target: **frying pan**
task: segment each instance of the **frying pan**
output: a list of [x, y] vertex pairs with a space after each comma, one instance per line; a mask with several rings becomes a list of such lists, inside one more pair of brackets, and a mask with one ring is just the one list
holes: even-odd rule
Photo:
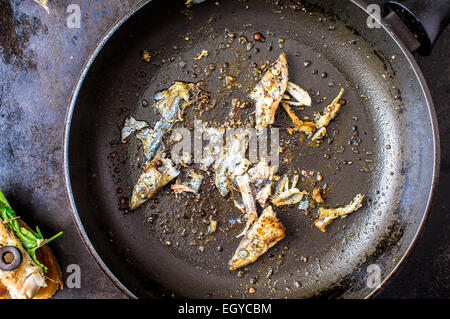
[[[65, 137], [65, 162], [66, 184], [76, 224], [87, 248], [112, 281], [130, 297], [149, 298], [171, 297], [206, 298], [293, 298], [322, 297], [363, 298], [373, 295], [398, 267], [410, 251], [419, 234], [429, 208], [437, 178], [439, 158], [438, 130], [433, 106], [427, 86], [410, 52], [385, 21], [380, 22], [379, 28], [368, 28], [366, 5], [359, 1], [310, 1], [306, 3], [258, 1], [207, 1], [187, 9], [182, 1], [141, 1], [110, 30], [89, 58], [75, 87], [67, 117]], [[200, 201], [187, 194], [175, 196], [167, 186], [133, 213], [127, 209], [132, 189], [140, 174], [143, 156], [139, 142], [131, 138], [127, 144], [120, 143], [120, 132], [124, 119], [130, 115], [153, 124], [160, 118], [152, 107], [154, 93], [176, 81], [199, 82], [218, 102], [215, 108], [203, 113], [202, 120], [223, 124], [229, 112], [233, 96], [248, 99], [248, 90], [258, 82], [256, 76], [250, 75], [255, 66], [274, 61], [282, 51], [288, 55], [290, 79], [309, 91], [313, 99], [313, 107], [302, 110], [302, 116], [321, 111], [343, 86], [345, 103], [337, 117], [329, 126], [328, 135], [318, 148], [299, 135], [288, 135], [286, 128], [292, 125], [282, 108], [278, 110], [274, 127], [279, 127], [282, 140], [291, 143], [281, 156], [280, 175], [296, 169], [321, 174], [324, 179], [315, 186], [327, 184], [326, 205], [335, 206], [349, 202], [357, 192], [366, 194], [363, 208], [346, 218], [334, 221], [324, 234], [314, 227], [315, 210], [307, 216], [295, 206], [277, 210], [278, 217], [286, 227], [286, 237], [254, 263], [238, 271], [228, 272], [227, 263], [241, 239], [235, 237], [244, 227], [242, 212], [235, 208], [231, 199], [221, 197], [207, 175], [202, 186]], [[221, 75], [233, 75], [241, 86], [226, 90]], [[212, 235], [205, 234], [210, 217], [218, 221], [218, 230]], [[187, 110], [184, 125], [188, 127], [198, 113], [195, 107]], [[143, 49], [148, 49], [152, 57], [149, 63], [140, 58]], [[262, 32], [265, 41], [253, 41], [252, 34]], [[194, 59], [204, 48], [210, 54], [198, 61]], [[414, 45], [414, 38], [401, 33], [405, 43]], [[406, 13], [405, 8], [393, 7], [399, 17]], [[392, 26], [405, 26], [391, 15]], [[238, 41], [244, 35], [251, 45]], [[242, 117], [249, 116], [252, 110], [243, 110]], [[309, 187], [304, 180], [300, 187]], [[248, 293], [251, 286], [256, 293]]]

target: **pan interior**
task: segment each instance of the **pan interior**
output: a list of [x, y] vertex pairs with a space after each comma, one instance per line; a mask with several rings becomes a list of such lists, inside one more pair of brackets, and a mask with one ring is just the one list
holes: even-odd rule
[[[426, 118], [415, 129], [407, 125], [426, 112], [426, 104], [410, 74], [408, 85], [401, 84], [408, 75], [405, 70], [400, 75], [396, 70], [396, 59], [408, 62], [381, 30], [375, 31], [369, 41], [356, 27], [363, 28], [365, 17], [361, 9], [351, 3], [335, 10], [340, 16], [339, 20], [331, 13], [332, 7], [322, 11], [320, 3], [305, 8], [299, 5], [280, 6], [262, 1], [208, 1], [189, 9], [160, 1], [153, 1], [125, 23], [107, 43], [90, 68], [78, 95], [71, 125], [68, 164], [75, 203], [88, 237], [105, 264], [130, 291], [140, 297], [174, 296], [179, 297], [214, 297], [301, 298], [315, 296], [341, 296], [364, 297], [374, 289], [365, 285], [367, 264], [375, 263], [381, 267], [382, 279], [389, 274], [406, 251], [405, 243], [411, 242], [425, 211], [426, 196], [416, 205], [405, 204], [419, 186], [409, 180], [427, 160], [418, 159], [411, 165], [411, 134], [425, 135], [431, 130]], [[313, 187], [327, 184], [326, 205], [334, 206], [349, 202], [357, 192], [366, 195], [363, 208], [345, 219], [335, 220], [324, 234], [314, 227], [315, 209], [307, 215], [295, 206], [277, 210], [278, 217], [286, 227], [286, 237], [257, 261], [240, 271], [228, 272], [227, 263], [240, 241], [236, 236], [244, 225], [244, 218], [231, 199], [221, 198], [208, 175], [202, 185], [200, 200], [189, 194], [175, 196], [168, 186], [132, 213], [126, 209], [133, 187], [140, 175], [143, 156], [141, 143], [132, 137], [127, 144], [120, 143], [120, 132], [124, 119], [130, 115], [153, 124], [160, 118], [152, 107], [154, 93], [167, 87], [175, 81], [197, 82], [217, 100], [217, 106], [200, 114], [195, 106], [187, 110], [185, 121], [176, 125], [190, 128], [195, 117], [207, 121], [213, 126], [224, 123], [231, 109], [231, 101], [235, 96], [249, 101], [248, 93], [261, 76], [255, 69], [275, 60], [282, 51], [288, 55], [290, 80], [309, 91], [313, 100], [312, 108], [295, 109], [298, 115], [312, 117], [314, 112], [322, 111], [343, 86], [345, 103], [336, 119], [329, 125], [328, 136], [319, 147], [312, 146], [305, 137], [287, 132], [291, 122], [280, 106], [274, 126], [279, 127], [282, 142], [289, 146], [280, 154], [281, 162], [279, 173], [292, 175], [294, 170], [313, 172], [311, 176], [302, 178], [299, 187], [311, 191]], [[405, 110], [410, 98], [404, 92], [415, 92], [416, 111]], [[218, 220], [218, 230], [212, 235], [206, 235], [210, 219]], [[225, 76], [233, 76], [240, 85], [227, 89]], [[145, 48], [150, 52], [150, 62], [144, 61], [140, 56]], [[422, 187], [428, 186], [431, 173], [426, 170]], [[253, 36], [257, 32], [263, 33], [264, 41], [254, 41]], [[209, 54], [199, 60], [194, 59], [203, 49]], [[250, 117], [252, 109], [241, 111], [242, 118]], [[318, 171], [324, 179], [313, 183]], [[248, 287], [254, 287], [257, 293], [249, 294]], [[142, 100], [147, 100], [151, 106], [143, 107]], [[423, 147], [433, 149], [429, 141]], [[373, 43], [384, 43], [377, 49]]]

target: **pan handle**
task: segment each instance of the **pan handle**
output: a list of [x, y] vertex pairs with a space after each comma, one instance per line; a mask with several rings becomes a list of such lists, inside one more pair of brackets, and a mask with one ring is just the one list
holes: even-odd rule
[[384, 18], [391, 26], [397, 34], [402, 40], [411, 52], [417, 51], [420, 55], [429, 55], [434, 44], [441, 31], [445, 28], [450, 20], [450, 0], [433, 0], [429, 1], [419, 0], [406, 0], [404, 1], [389, 1], [384, 4], [384, 11], [387, 13]]

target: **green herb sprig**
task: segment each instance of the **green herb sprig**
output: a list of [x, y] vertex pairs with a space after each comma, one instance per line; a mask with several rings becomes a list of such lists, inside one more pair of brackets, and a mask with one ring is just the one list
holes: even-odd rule
[[35, 263], [41, 267], [46, 274], [47, 270], [47, 267], [38, 261], [36, 255], [36, 251], [40, 248], [62, 235], [63, 233], [62, 231], [48, 239], [44, 239], [39, 227], [36, 226], [36, 232], [32, 231], [20, 226], [17, 215], [12, 208], [4, 195], [0, 189], [0, 217], [2, 221], [14, 231], [16, 236], [20, 239], [24, 248], [29, 254]]

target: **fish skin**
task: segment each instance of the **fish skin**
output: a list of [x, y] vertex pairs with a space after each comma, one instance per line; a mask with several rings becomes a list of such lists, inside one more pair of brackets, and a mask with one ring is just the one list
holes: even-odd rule
[[276, 214], [273, 210], [271, 206], [268, 206], [261, 214], [259, 218], [254, 222], [249, 230], [241, 241], [233, 256], [229, 262], [229, 270], [233, 271], [249, 264], [255, 261], [278, 242], [285, 237], [285, 228], [280, 221], [276, 218]]
[[168, 122], [172, 122], [176, 121], [176, 118], [184, 111], [184, 107], [182, 101], [188, 102], [192, 91], [196, 84], [177, 81], [168, 88], [168, 89], [155, 93], [154, 98], [155, 101], [154, 106], [159, 112], [163, 119]]
[[274, 175], [278, 168], [277, 166], [271, 167], [263, 156], [260, 161], [248, 171], [250, 177], [250, 181], [254, 190], [256, 194], [255, 198], [261, 207], [265, 208], [267, 199], [270, 197], [272, 188], [273, 179]]
[[236, 176], [244, 174], [247, 170], [251, 163], [245, 156], [249, 143], [249, 137], [247, 132], [243, 131], [232, 136], [230, 141], [227, 142], [227, 146], [223, 149], [221, 155], [217, 156], [216, 160], [213, 167], [215, 172], [214, 182], [219, 191], [222, 196], [226, 196], [230, 191], [230, 183], [232, 183]]
[[275, 119], [275, 113], [280, 103], [287, 88], [288, 82], [288, 70], [287, 57], [285, 53], [282, 53], [276, 61], [272, 65], [268, 71], [264, 75], [260, 81], [255, 87], [250, 94], [250, 98], [256, 101], [256, 128], [259, 130], [266, 128], [269, 124], [273, 124]]
[[163, 152], [159, 152], [151, 162], [144, 168], [144, 172], [142, 173], [133, 189], [132, 197], [130, 201], [130, 209], [134, 210], [150, 198], [160, 189], [180, 174], [180, 171], [176, 168], [171, 160], [162, 157]]
[[183, 181], [178, 178], [176, 182], [176, 183], [171, 185], [171, 189], [177, 194], [184, 192], [190, 192], [195, 194], [198, 195], [204, 176], [197, 173], [193, 170], [189, 170], [186, 177]]
[[149, 126], [149, 124], [145, 121], [139, 121], [134, 118], [134, 117], [130, 116], [125, 119], [122, 131], [121, 138], [122, 143], [125, 143], [128, 137], [136, 131], [142, 130], [143, 129]]
[[142, 142], [144, 151], [144, 155], [146, 159], [147, 163], [151, 161], [157, 152], [160, 148], [163, 137], [170, 128], [173, 125], [163, 119], [161, 119], [155, 124], [155, 128], [153, 129], [147, 127], [142, 129], [136, 133], [136, 137]]
[[312, 102], [311, 98], [307, 91], [301, 88], [301, 87], [294, 83], [290, 82], [288, 82], [287, 89], [286, 89], [289, 94], [298, 102], [302, 105], [307, 106], [311, 106]]
[[159, 112], [162, 118], [156, 123], [153, 129], [146, 127], [143, 128], [136, 133], [136, 137], [143, 142], [144, 152], [147, 162], [150, 162], [160, 148], [163, 137], [172, 126], [176, 122], [182, 118], [185, 106], [183, 105], [183, 101], [187, 103], [189, 100], [191, 91], [196, 85], [192, 83], [186, 83], [177, 81], [168, 88], [168, 89], [155, 93], [154, 97], [155, 101], [154, 106]]

